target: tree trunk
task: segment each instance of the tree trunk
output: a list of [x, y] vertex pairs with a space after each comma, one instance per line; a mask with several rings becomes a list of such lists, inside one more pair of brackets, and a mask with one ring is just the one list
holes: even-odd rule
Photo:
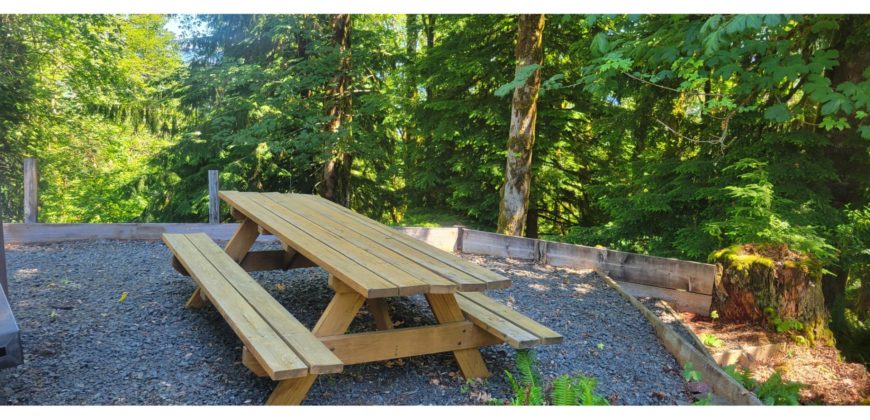
[[326, 103], [327, 115], [331, 118], [326, 127], [327, 131], [334, 134], [327, 151], [330, 155], [323, 168], [321, 182], [319, 183], [320, 195], [346, 207], [350, 205], [351, 191], [351, 168], [353, 161], [353, 156], [349, 150], [352, 139], [351, 123], [352, 95], [350, 91], [351, 41], [351, 18], [349, 14], [338, 14], [332, 16], [332, 22], [333, 34], [332, 41], [341, 55], [338, 68], [326, 93]]
[[[513, 93], [510, 132], [507, 147], [507, 157], [504, 186], [502, 187], [497, 232], [518, 237], [523, 234], [530, 193], [532, 154], [535, 136], [535, 127], [537, 111], [537, 99], [541, 84], [541, 74], [539, 68], [526, 81], [523, 85], [516, 88]], [[541, 65], [543, 59], [542, 42], [542, 33], [544, 26], [544, 15], [520, 15], [518, 21], [518, 33], [516, 51], [517, 62], [516, 70], [535, 64]]]
[[[830, 183], [834, 207], [842, 208], [849, 203], [860, 203], [866, 183], [866, 174], [870, 172], [870, 163], [866, 158], [866, 142], [858, 133], [856, 129], [850, 130], [833, 130], [827, 133], [830, 144], [825, 151], [837, 170], [838, 177]], [[851, 15], [843, 18], [840, 24], [840, 28], [832, 43], [832, 47], [839, 51], [839, 64], [832, 69], [829, 76], [833, 87], [845, 82], [861, 83], [865, 79], [863, 75], [865, 69], [870, 67], [870, 44], [866, 35], [870, 26], [870, 16], [862, 15]], [[837, 301], [844, 300], [849, 274], [848, 267], [840, 267], [832, 270], [835, 274], [826, 276], [824, 280], [825, 297], [829, 308], [833, 308]], [[847, 121], [853, 129], [859, 126], [859, 122], [854, 116], [850, 116]], [[870, 282], [866, 281], [861, 288], [870, 289]]]
[[822, 276], [821, 267], [806, 256], [790, 250], [786, 245], [764, 245], [746, 244], [720, 250], [714, 254], [715, 262], [722, 266], [722, 276], [715, 284], [713, 296], [713, 309], [717, 311], [721, 321], [767, 324], [774, 328], [785, 326], [784, 322], [799, 321], [801, 325], [792, 327], [812, 343], [817, 340], [830, 341], [831, 337], [821, 284]]
[[538, 210], [536, 207], [531, 207], [527, 212], [525, 233], [525, 237], [537, 239], [539, 235], [538, 222], [539, 219]]
[[4, 236], [3, 229], [2, 211], [0, 211], [0, 289], [1, 287], [8, 298], [9, 295], [7, 273], [6, 267], [5, 246]]

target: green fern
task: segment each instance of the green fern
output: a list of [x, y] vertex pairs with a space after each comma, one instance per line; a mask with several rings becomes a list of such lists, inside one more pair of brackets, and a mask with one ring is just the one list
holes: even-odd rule
[[[506, 376], [514, 395], [511, 401], [511, 405], [545, 405], [547, 400], [544, 396], [542, 383], [537, 368], [537, 362], [534, 352], [523, 350], [517, 352], [516, 361], [516, 369], [519, 374], [519, 381], [510, 372], [505, 371]], [[551, 405], [610, 405], [606, 399], [595, 393], [597, 381], [593, 378], [580, 375], [573, 377], [566, 375], [561, 375], [553, 381], [549, 399]]]
[[552, 405], [559, 406], [569, 406], [576, 405], [579, 398], [578, 390], [571, 379], [568, 375], [562, 375], [554, 380], [551, 392], [551, 397]]
[[782, 381], [781, 372], [777, 371], [764, 382], [762, 382], [755, 392], [759, 399], [766, 405], [799, 405], [799, 391], [807, 385], [801, 383]]
[[761, 383], [753, 379], [749, 370], [743, 370], [739, 369], [734, 365], [723, 366], [723, 370], [740, 383], [748, 390], [752, 391], [766, 405], [799, 405], [799, 391], [807, 385], [795, 382], [782, 381], [781, 373], [778, 370], [765, 381]]

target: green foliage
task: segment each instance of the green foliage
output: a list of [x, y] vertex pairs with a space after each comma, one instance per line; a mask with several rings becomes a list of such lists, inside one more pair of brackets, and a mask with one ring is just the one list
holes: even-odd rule
[[[516, 16], [504, 15], [353, 15], [350, 50], [343, 56], [333, 44], [329, 15], [199, 15], [183, 17], [184, 40], [175, 40], [164, 28], [166, 15], [2, 15], [0, 21], [0, 212], [13, 220], [21, 220], [21, 157], [40, 158], [42, 220], [50, 222], [205, 221], [207, 212], [206, 171], [219, 168], [225, 189], [315, 192], [324, 163], [336, 153], [351, 154], [352, 209], [394, 224], [463, 224], [484, 229], [495, 227], [504, 172], [511, 90], [539, 70], [542, 78], [532, 165], [531, 218], [542, 237], [677, 258], [703, 260], [714, 251], [749, 242], [781, 244], [802, 252], [848, 283], [845, 300], [830, 307], [839, 344], [867, 349], [870, 261], [870, 108], [870, 71], [862, 67], [870, 44], [870, 26], [861, 15], [547, 15], [543, 38], [543, 65], [515, 66]], [[335, 134], [326, 128], [338, 62], [350, 58], [352, 114]]]
[[594, 392], [597, 382], [594, 378], [579, 375], [575, 377], [567, 375], [561, 375], [553, 381], [549, 398], [545, 398], [543, 388], [537, 368], [537, 361], [533, 351], [525, 350], [519, 350], [516, 357], [516, 369], [521, 379], [517, 380], [510, 372], [504, 371], [514, 395], [511, 399], [511, 405], [528, 405], [537, 406], [546, 404], [567, 406], [576, 405], [592, 406], [597, 405], [610, 405], [606, 399]]
[[510, 372], [504, 371], [515, 396], [510, 400], [512, 405], [544, 405], [543, 389], [536, 366], [537, 362], [533, 352], [531, 351], [518, 351], [516, 354], [516, 369], [519, 374], [519, 382]]
[[683, 371], [682, 374], [685, 380], [691, 382], [699, 382], [701, 379], [701, 372], [696, 370], [691, 362], [686, 362], [683, 367]]
[[723, 341], [711, 334], [706, 333], [702, 333], [699, 337], [704, 345], [709, 347], [718, 348], [723, 345]]
[[712, 395], [711, 393], [707, 393], [703, 398], [698, 399], [691, 404], [694, 406], [704, 406], [711, 405], [712, 401]]
[[146, 199], [140, 190], [140, 180], [151, 168], [147, 167], [148, 158], [166, 146], [177, 127], [179, 117], [175, 100], [164, 98], [171, 85], [169, 80], [182, 64], [171, 35], [162, 28], [167, 17], [154, 15], [5, 15], [0, 18], [0, 36], [4, 45], [0, 50], [0, 61], [6, 70], [0, 78], [3, 101], [0, 105], [0, 115], [4, 115], [0, 130], [0, 171], [4, 180], [0, 185], [0, 201], [3, 213], [13, 220], [21, 220], [21, 189], [20, 162], [24, 156], [37, 157], [40, 165], [40, 222], [97, 222], [132, 221], [140, 215], [146, 204]]
[[769, 307], [764, 310], [767, 321], [778, 333], [795, 332], [803, 331], [804, 325], [799, 321], [792, 319], [782, 319], [776, 311], [773, 308]]
[[794, 382], [783, 381], [781, 374], [778, 370], [766, 380], [760, 383], [752, 378], [751, 372], [747, 370], [742, 370], [733, 365], [723, 366], [723, 370], [748, 390], [752, 391], [765, 405], [799, 405], [799, 391], [807, 386], [806, 385]]
[[518, 68], [516, 71], [516, 75], [513, 81], [510, 82], [499, 87], [494, 93], [497, 97], [503, 97], [507, 95], [517, 88], [524, 86], [527, 81], [534, 73], [542, 67], [540, 64], [531, 64]]
[[607, 399], [595, 393], [595, 388], [598, 382], [593, 378], [580, 375], [572, 378], [570, 375], [561, 375], [553, 381], [550, 400], [554, 406], [600, 406], [609, 405]]
[[767, 405], [799, 405], [799, 391], [806, 386], [798, 383], [783, 381], [780, 372], [777, 371], [757, 387], [754, 391], [761, 401]]

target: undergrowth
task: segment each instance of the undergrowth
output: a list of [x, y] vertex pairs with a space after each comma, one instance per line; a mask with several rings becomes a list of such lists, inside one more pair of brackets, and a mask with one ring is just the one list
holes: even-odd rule
[[552, 382], [550, 389], [549, 396], [545, 395], [544, 388], [540, 375], [537, 369], [537, 360], [533, 351], [523, 350], [517, 352], [516, 363], [517, 378], [508, 371], [504, 371], [514, 394], [510, 401], [511, 405], [521, 406], [526, 405], [534, 406], [547, 405], [571, 406], [578, 405], [590, 406], [597, 405], [610, 405], [606, 399], [595, 392], [597, 380], [593, 378], [581, 375], [572, 376], [568, 375], [561, 375]]
[[748, 390], [752, 391], [765, 405], [799, 405], [799, 391], [807, 386], [801, 383], [786, 381], [782, 379], [781, 373], [777, 371], [766, 380], [761, 383], [752, 378], [751, 371], [739, 369], [736, 365], [728, 365], [722, 369], [741, 384]]

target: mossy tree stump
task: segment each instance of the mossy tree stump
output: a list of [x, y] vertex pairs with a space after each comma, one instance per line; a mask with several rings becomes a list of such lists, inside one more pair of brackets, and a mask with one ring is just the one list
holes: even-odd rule
[[[722, 274], [714, 286], [713, 309], [717, 311], [720, 320], [728, 322], [745, 322], [763, 324], [781, 324], [787, 321], [812, 343], [819, 339], [830, 340], [831, 334], [827, 326], [828, 318], [821, 285], [822, 267], [806, 255], [791, 250], [785, 245], [765, 245], [745, 244], [724, 249], [713, 253], [710, 259], [721, 267]], [[799, 321], [801, 325], [796, 325], [793, 321]]]

